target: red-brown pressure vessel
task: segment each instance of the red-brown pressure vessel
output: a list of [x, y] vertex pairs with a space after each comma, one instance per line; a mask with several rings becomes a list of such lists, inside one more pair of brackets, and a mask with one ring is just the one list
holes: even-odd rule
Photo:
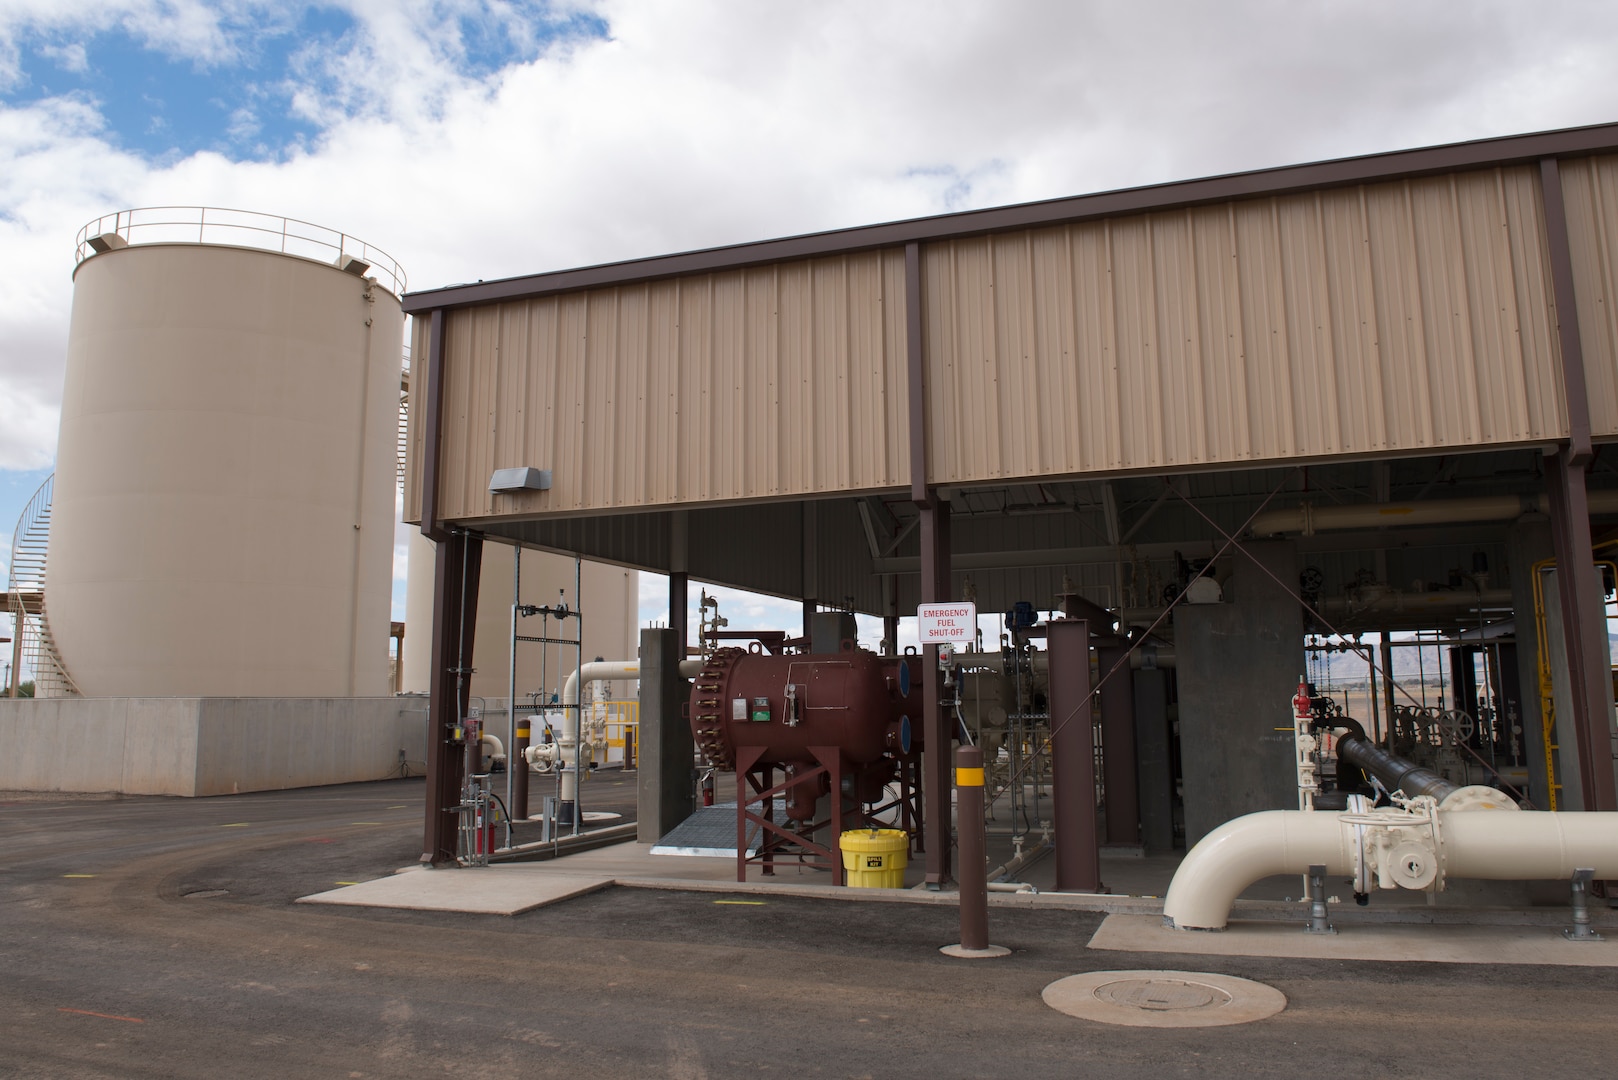
[[921, 696], [915, 665], [920, 658], [884, 658], [860, 649], [833, 654], [771, 655], [732, 648], [713, 653], [694, 683], [690, 701], [690, 717], [697, 744], [710, 762], [724, 769], [734, 768], [738, 747], [763, 747], [760, 764], [812, 763], [809, 747], [837, 746], [846, 760], [861, 765], [909, 752], [920, 730]]

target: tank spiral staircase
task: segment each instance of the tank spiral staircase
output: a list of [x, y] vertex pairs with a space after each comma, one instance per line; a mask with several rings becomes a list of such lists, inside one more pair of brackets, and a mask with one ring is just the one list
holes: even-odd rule
[[[79, 696], [80, 692], [62, 660], [49, 628], [45, 597], [47, 553], [54, 474], [44, 481], [25, 507], [13, 534], [7, 595], [13, 622], [13, 635], [20, 639], [22, 655], [34, 673], [35, 697]], [[20, 674], [13, 672], [13, 682], [21, 683]]]

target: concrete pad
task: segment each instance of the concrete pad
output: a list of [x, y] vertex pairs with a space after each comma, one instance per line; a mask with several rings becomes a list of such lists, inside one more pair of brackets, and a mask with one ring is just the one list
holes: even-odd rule
[[613, 884], [611, 877], [528, 870], [514, 866], [444, 870], [414, 870], [300, 898], [297, 903], [344, 905], [487, 914], [513, 915], [584, 895]]
[[1576, 943], [1563, 938], [1558, 927], [1528, 926], [1386, 923], [1338, 926], [1335, 935], [1305, 934], [1301, 920], [1288, 923], [1233, 921], [1225, 931], [1184, 931], [1166, 928], [1158, 915], [1109, 914], [1088, 944], [1091, 949], [1176, 954], [1464, 963], [1618, 967], [1618, 940]]

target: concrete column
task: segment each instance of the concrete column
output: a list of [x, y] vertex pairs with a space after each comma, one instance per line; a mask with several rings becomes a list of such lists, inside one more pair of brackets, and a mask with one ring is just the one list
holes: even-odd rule
[[1092, 699], [1089, 656], [1089, 625], [1086, 620], [1062, 619], [1047, 624], [1052, 773], [1052, 796], [1056, 854], [1056, 887], [1058, 891], [1101, 892], [1096, 795]]
[[1144, 669], [1132, 672], [1135, 715], [1136, 756], [1141, 824], [1141, 840], [1148, 854], [1162, 854], [1172, 851], [1174, 846], [1173, 817], [1174, 788], [1172, 754], [1172, 732], [1167, 710], [1167, 673], [1160, 669]]
[[1133, 847], [1141, 844], [1135, 732], [1134, 684], [1128, 664], [1129, 646], [1127, 642], [1115, 638], [1098, 640], [1099, 671], [1103, 681], [1099, 689], [1102, 733], [1106, 844]]
[[682, 657], [680, 640], [672, 629], [645, 629], [640, 632], [639, 659], [640, 663], [639, 782], [637, 801], [637, 841], [654, 844], [695, 812], [696, 798], [694, 771], [694, 736], [689, 722], [682, 715], [682, 706], [688, 698], [688, 682], [679, 676], [678, 666]]
[[1538, 665], [1540, 630], [1535, 616], [1534, 565], [1554, 556], [1549, 520], [1536, 516], [1518, 520], [1510, 527], [1507, 537], [1508, 568], [1514, 613], [1517, 674], [1521, 692], [1518, 718], [1529, 774], [1528, 796], [1536, 807], [1548, 810], [1551, 806], [1545, 750], [1544, 721], [1540, 700]]
[[[1306, 672], [1300, 603], [1244, 555], [1237, 555], [1222, 604], [1179, 605], [1174, 612], [1187, 846], [1221, 824], [1240, 815], [1261, 810], [1297, 808], [1297, 795], [1290, 709], [1300, 676]], [[1285, 541], [1248, 543], [1242, 546], [1282, 582], [1297, 582], [1296, 546]]]

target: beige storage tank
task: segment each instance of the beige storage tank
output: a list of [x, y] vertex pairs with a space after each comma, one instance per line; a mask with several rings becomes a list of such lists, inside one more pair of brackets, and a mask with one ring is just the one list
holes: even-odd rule
[[338, 696], [387, 694], [398, 402], [403, 335], [402, 276], [392, 258], [345, 235], [295, 221], [236, 211], [162, 208], [125, 212], [91, 223], [80, 236], [46, 574], [46, 599], [61, 660], [85, 696]]
[[[490, 702], [508, 697], [514, 547], [486, 540], [480, 579], [471, 693]], [[580, 565], [582, 602], [584, 613], [584, 659], [635, 660], [638, 652], [638, 571], [585, 560]], [[423, 694], [429, 691], [435, 545], [416, 530], [411, 535], [408, 565], [402, 691]], [[576, 608], [574, 558], [525, 548], [522, 559], [521, 586], [523, 604], [555, 608], [564, 589], [569, 608]], [[528, 702], [528, 693], [545, 689], [558, 694], [575, 665], [575, 650], [551, 646], [542, 684], [542, 652], [539, 644], [519, 643], [517, 650], [517, 691], [519, 704]], [[573, 638], [579, 628], [569, 619], [563, 626], [551, 618], [548, 636]], [[521, 619], [520, 634], [541, 637], [541, 618], [535, 616]], [[633, 691], [632, 682], [612, 686], [612, 697], [621, 699]]]

